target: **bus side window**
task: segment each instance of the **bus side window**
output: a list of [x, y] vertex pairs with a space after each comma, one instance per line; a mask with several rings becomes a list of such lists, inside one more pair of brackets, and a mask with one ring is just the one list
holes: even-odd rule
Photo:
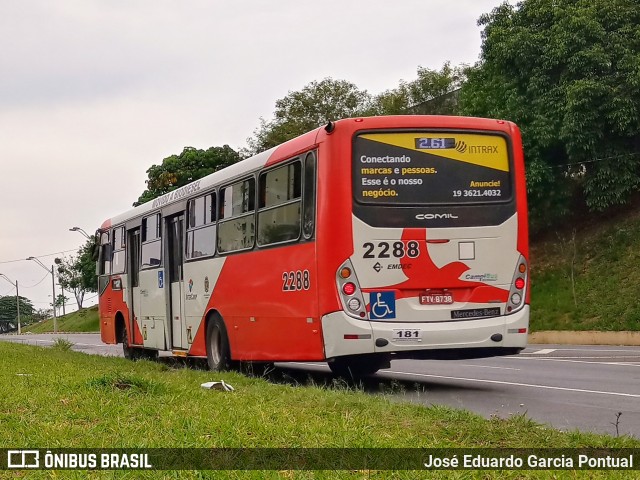
[[126, 262], [125, 254], [124, 227], [118, 227], [113, 230], [113, 235], [112, 250], [113, 254], [112, 261], [112, 274], [119, 274], [124, 273], [125, 269], [125, 260]]
[[105, 232], [101, 234], [100, 243], [100, 248], [98, 266], [98, 275], [111, 275], [111, 246], [109, 238], [109, 232]]
[[223, 253], [253, 248], [255, 241], [255, 178], [249, 178], [220, 189], [219, 199], [220, 205], [220, 218], [218, 224], [218, 231], [217, 244], [218, 252]]
[[201, 257], [215, 255], [216, 231], [216, 193], [214, 192], [203, 196], [193, 199], [188, 202], [188, 215], [189, 221], [187, 225], [186, 242], [186, 258], [191, 259]]
[[301, 192], [302, 188], [301, 171], [301, 162], [297, 160], [293, 162], [264, 172], [260, 175], [259, 190], [260, 201], [258, 219], [258, 245], [263, 246], [294, 241], [300, 239], [301, 221]]
[[304, 194], [303, 217], [303, 234], [305, 239], [313, 238], [315, 222], [316, 196], [316, 156], [314, 152], [311, 152], [307, 154], [305, 161], [304, 174]]
[[142, 223], [142, 246], [141, 250], [142, 268], [159, 266], [161, 262], [161, 252], [160, 215], [159, 213], [143, 218]]

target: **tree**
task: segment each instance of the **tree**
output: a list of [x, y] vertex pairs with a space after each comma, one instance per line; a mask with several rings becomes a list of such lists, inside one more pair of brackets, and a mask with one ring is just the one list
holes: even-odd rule
[[518, 123], [522, 129], [527, 162], [528, 187], [533, 221], [540, 226], [567, 213], [570, 201], [583, 196], [586, 206], [595, 211], [624, 203], [640, 185], [640, 10], [637, 0], [525, 0], [515, 6], [505, 3], [480, 18], [478, 24], [484, 27], [481, 61], [467, 72], [468, 80], [462, 89], [461, 101], [464, 114], [510, 119]]
[[276, 101], [274, 116], [273, 120], [267, 121], [260, 119], [260, 127], [254, 131], [254, 137], [248, 139], [249, 151], [255, 153], [266, 150], [314, 129], [331, 121], [349, 117], [360, 116], [371, 110], [372, 97], [365, 91], [359, 90], [356, 85], [348, 81], [326, 78], [320, 81], [314, 81], [307, 85], [300, 91], [289, 92], [285, 97]]
[[65, 305], [68, 303], [69, 297], [66, 296], [62, 294], [57, 294], [56, 298], [54, 303], [50, 304], [53, 308], [55, 308], [58, 316], [61, 308], [63, 312], [63, 315], [65, 315]]
[[[58, 281], [62, 287], [73, 292], [77, 302], [78, 308], [82, 308], [85, 292], [97, 292], [97, 278], [95, 262], [92, 257], [94, 245], [94, 239], [88, 239], [86, 243], [79, 248], [77, 256], [66, 258], [56, 258], [55, 262], [57, 265]], [[55, 302], [58, 307], [63, 304], [63, 300], [59, 294]]]
[[211, 147], [206, 150], [197, 149], [192, 147], [185, 147], [180, 155], [172, 155], [164, 159], [160, 165], [152, 165], [147, 171], [148, 176], [146, 189], [134, 204], [136, 206], [151, 200], [237, 162], [241, 159], [240, 154], [227, 145], [220, 147]]
[[459, 88], [464, 78], [464, 67], [452, 68], [449, 63], [445, 63], [440, 71], [418, 67], [417, 79], [409, 82], [401, 81], [399, 86], [372, 97], [367, 91], [358, 89], [356, 85], [348, 81], [326, 78], [321, 81], [314, 81], [307, 85], [300, 91], [290, 92], [283, 98], [277, 101], [273, 120], [267, 121], [261, 118], [259, 128], [254, 131], [254, 136], [248, 139], [248, 155], [266, 150], [305, 133], [331, 121], [350, 117], [380, 115], [394, 115], [419, 113], [442, 114], [455, 114], [457, 110], [457, 102], [445, 96]]
[[[17, 328], [17, 309], [16, 296], [0, 296], [0, 333], [4, 333], [13, 329], [13, 327]], [[25, 325], [33, 322], [34, 307], [31, 301], [25, 297], [19, 296], [20, 312], [20, 321], [22, 325]]]
[[386, 91], [374, 97], [372, 113], [376, 115], [415, 114], [427, 114], [454, 115], [458, 113], [458, 102], [455, 93], [461, 86], [465, 78], [465, 66], [451, 67], [447, 61], [439, 71], [419, 66], [417, 70], [417, 79], [407, 82], [401, 80], [399, 86], [395, 89]]

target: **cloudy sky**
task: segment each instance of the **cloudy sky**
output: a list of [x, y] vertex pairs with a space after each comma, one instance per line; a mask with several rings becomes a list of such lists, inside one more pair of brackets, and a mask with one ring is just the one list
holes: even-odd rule
[[[24, 258], [34, 255], [49, 267], [56, 256], [74, 254], [85, 239], [68, 228], [78, 226], [91, 233], [106, 219], [128, 209], [145, 188], [146, 169], [188, 146], [203, 148], [226, 144], [241, 149], [259, 124], [259, 117], [270, 119], [277, 99], [325, 77], [347, 80], [374, 94], [396, 87], [401, 79], [414, 80], [418, 65], [438, 70], [446, 60], [453, 65], [476, 62], [480, 51], [480, 32], [476, 18], [500, 4], [500, 0], [328, 0], [322, 2], [302, 0], [0, 0], [0, 164], [3, 170], [0, 191], [0, 272], [19, 282], [21, 295], [32, 300], [36, 308], [46, 308], [51, 301], [51, 278], [42, 267]], [[0, 278], [0, 295], [15, 295], [10, 283]], [[95, 294], [87, 294], [88, 304], [96, 303]]]

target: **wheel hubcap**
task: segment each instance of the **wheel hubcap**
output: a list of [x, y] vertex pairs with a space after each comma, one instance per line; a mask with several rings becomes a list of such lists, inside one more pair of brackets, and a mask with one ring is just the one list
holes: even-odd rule
[[220, 332], [218, 328], [214, 328], [212, 332], [210, 343], [211, 349], [211, 356], [214, 364], [218, 365], [221, 360], [221, 339]]

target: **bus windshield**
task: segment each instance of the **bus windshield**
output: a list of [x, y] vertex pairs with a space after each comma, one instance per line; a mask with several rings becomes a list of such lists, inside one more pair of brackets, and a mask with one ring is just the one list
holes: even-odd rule
[[363, 133], [355, 137], [353, 166], [354, 200], [361, 204], [375, 205], [390, 204], [398, 206], [411, 206], [452, 204], [457, 205], [508, 202], [512, 197], [512, 187], [509, 145], [505, 137], [495, 133], [491, 134], [443, 131], [417, 132], [403, 132]]

